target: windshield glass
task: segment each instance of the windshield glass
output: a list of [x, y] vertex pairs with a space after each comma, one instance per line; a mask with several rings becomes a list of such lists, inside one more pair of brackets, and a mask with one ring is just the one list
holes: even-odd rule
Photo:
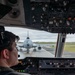
[[[47, 52], [51, 54], [52, 55], [48, 56], [49, 57], [55, 57], [56, 46], [57, 42], [58, 34], [56, 33], [52, 33], [44, 31], [37, 30], [24, 28], [16, 27], [5, 27], [5, 31], [6, 30], [10, 31], [14, 33], [20, 37], [20, 39], [18, 43], [18, 51], [25, 51], [23, 52], [27, 51], [28, 48], [26, 47], [29, 47], [29, 51], [30, 53], [31, 49], [36, 52], [43, 49], [47, 51]], [[62, 57], [66, 57], [71, 58], [75, 57], [75, 36], [74, 38], [75, 35], [73, 34], [67, 34], [66, 39], [63, 50], [62, 55]], [[44, 58], [46, 56], [47, 58], [47, 54], [47, 53], [44, 54], [44, 52], [42, 51], [44, 55]], [[29, 42], [27, 42], [27, 37], [29, 37]], [[38, 58], [40, 56], [41, 57], [38, 53], [37, 56]], [[32, 45], [33, 43], [33, 47]]]

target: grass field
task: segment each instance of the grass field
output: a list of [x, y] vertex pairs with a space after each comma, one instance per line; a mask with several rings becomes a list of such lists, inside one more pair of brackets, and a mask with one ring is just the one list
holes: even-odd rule
[[72, 43], [65, 43], [64, 50], [67, 51], [71, 52], [75, 52], [75, 43], [71, 42]]

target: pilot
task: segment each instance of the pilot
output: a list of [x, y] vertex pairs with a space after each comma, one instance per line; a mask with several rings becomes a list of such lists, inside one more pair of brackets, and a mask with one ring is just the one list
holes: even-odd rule
[[1, 30], [0, 28], [0, 75], [31, 75], [26, 73], [21, 73], [17, 72], [9, 67], [19, 64], [18, 63], [18, 52], [16, 46], [16, 40], [17, 40], [20, 38], [11, 32], [3, 30], [5, 29]]

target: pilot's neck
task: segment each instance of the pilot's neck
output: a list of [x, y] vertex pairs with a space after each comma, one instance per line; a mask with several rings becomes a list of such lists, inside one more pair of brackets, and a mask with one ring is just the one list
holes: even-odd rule
[[9, 67], [8, 62], [6, 60], [0, 59], [0, 66], [5, 67]]

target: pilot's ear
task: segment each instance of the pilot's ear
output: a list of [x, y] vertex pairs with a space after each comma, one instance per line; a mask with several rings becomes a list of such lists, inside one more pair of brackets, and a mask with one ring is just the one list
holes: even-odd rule
[[2, 54], [3, 58], [8, 59], [9, 59], [9, 50], [8, 49], [4, 49], [2, 52]]

